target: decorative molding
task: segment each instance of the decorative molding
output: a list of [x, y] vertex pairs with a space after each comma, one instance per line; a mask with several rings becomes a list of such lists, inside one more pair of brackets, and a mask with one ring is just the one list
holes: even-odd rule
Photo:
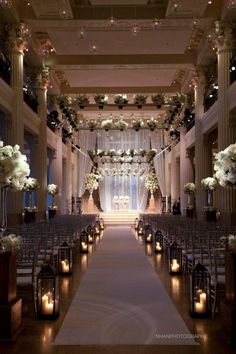
[[215, 21], [215, 36], [214, 41], [216, 46], [218, 50], [218, 52], [221, 52], [223, 50], [228, 50], [232, 49], [235, 45], [235, 40], [233, 31], [233, 27], [234, 27], [232, 23], [225, 23], [221, 21]]
[[202, 118], [202, 133], [204, 134], [211, 130], [217, 123], [218, 122], [219, 112], [218, 105], [218, 101], [216, 101], [207, 112], [205, 112]]
[[13, 49], [19, 51], [23, 53], [24, 51], [28, 49], [28, 43], [30, 35], [30, 31], [29, 27], [26, 23], [22, 22], [18, 23], [20, 24], [15, 25], [11, 25], [7, 24], [6, 29], [8, 37], [7, 39], [7, 43], [10, 49]]
[[23, 103], [23, 109], [24, 125], [26, 129], [27, 130], [31, 131], [34, 135], [38, 135], [41, 122], [41, 121], [37, 114], [33, 112], [27, 104]]

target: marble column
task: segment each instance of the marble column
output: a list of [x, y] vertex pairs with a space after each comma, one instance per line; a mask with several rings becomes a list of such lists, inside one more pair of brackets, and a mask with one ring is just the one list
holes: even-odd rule
[[206, 203], [206, 193], [203, 189], [201, 183], [202, 179], [208, 177], [212, 177], [212, 157], [211, 146], [208, 140], [208, 136], [204, 136], [202, 129], [202, 119], [204, 112], [204, 106], [203, 106], [205, 86], [205, 77], [204, 72], [202, 68], [198, 68], [195, 77], [194, 89], [195, 97], [195, 173], [196, 195], [196, 213], [198, 218], [203, 219], [204, 217], [203, 209]]
[[67, 150], [66, 166], [65, 175], [66, 184], [65, 197], [65, 210], [66, 214], [71, 214], [72, 193], [72, 154], [71, 147], [72, 146], [68, 145]]
[[40, 189], [38, 191], [38, 204], [37, 202], [39, 218], [44, 219], [46, 215], [47, 199], [47, 90], [49, 81], [48, 79], [49, 73], [46, 67], [37, 75], [37, 80], [38, 88], [37, 86], [38, 106], [38, 115], [40, 119], [40, 123], [39, 134], [36, 145], [37, 163], [37, 168], [35, 177], [37, 178], [40, 185]]
[[170, 175], [171, 181], [171, 204], [172, 206], [174, 202], [177, 198], [176, 174], [176, 158], [175, 149], [175, 145], [173, 144], [171, 148], [171, 177]]
[[181, 207], [181, 211], [184, 216], [185, 212], [185, 209], [187, 205], [187, 197], [183, 190], [184, 185], [189, 182], [194, 182], [193, 170], [190, 158], [189, 157], [186, 148], [185, 136], [186, 134], [186, 128], [182, 127], [180, 131], [180, 193]]
[[[218, 68], [218, 84], [219, 88], [218, 93], [219, 115], [218, 124], [218, 151], [224, 150], [226, 148], [231, 144], [235, 143], [236, 139], [235, 114], [229, 112], [227, 98], [227, 90], [230, 85], [230, 60], [232, 55], [232, 51], [235, 47], [235, 41], [233, 32], [233, 28], [229, 25], [218, 21], [215, 22], [216, 37]], [[236, 223], [236, 190], [234, 189], [220, 187], [219, 194], [219, 207], [221, 214], [221, 223]]]

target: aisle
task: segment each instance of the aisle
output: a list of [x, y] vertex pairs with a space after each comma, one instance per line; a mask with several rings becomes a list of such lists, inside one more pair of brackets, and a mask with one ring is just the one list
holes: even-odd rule
[[189, 331], [161, 283], [156, 273], [148, 261], [143, 249], [136, 240], [129, 227], [110, 227], [105, 230], [103, 239], [91, 261], [88, 269], [79, 287], [55, 341], [54, 345], [62, 345], [95, 344], [99, 345], [114, 344], [156, 344], [193, 345], [197, 343], [192, 339]]

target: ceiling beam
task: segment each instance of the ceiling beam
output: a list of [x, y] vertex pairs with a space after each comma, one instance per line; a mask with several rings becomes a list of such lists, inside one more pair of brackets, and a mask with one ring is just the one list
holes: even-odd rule
[[133, 93], [131, 94], [140, 93], [173, 93], [180, 92], [181, 88], [181, 84], [176, 84], [168, 87], [166, 86], [162, 86], [143, 87], [138, 86], [136, 87], [71, 87], [68, 85], [63, 85], [60, 87], [62, 95], [63, 94], [102, 94], [106, 93], [115, 94], [124, 93]]

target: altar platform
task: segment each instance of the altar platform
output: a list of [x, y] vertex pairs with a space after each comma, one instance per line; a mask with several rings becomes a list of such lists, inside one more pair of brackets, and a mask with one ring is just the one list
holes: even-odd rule
[[108, 212], [100, 212], [100, 217], [104, 219], [105, 225], [130, 225], [130, 226], [134, 224], [134, 220], [139, 217], [139, 212], [134, 210], [130, 211], [126, 209], [127, 210], [116, 210]]

